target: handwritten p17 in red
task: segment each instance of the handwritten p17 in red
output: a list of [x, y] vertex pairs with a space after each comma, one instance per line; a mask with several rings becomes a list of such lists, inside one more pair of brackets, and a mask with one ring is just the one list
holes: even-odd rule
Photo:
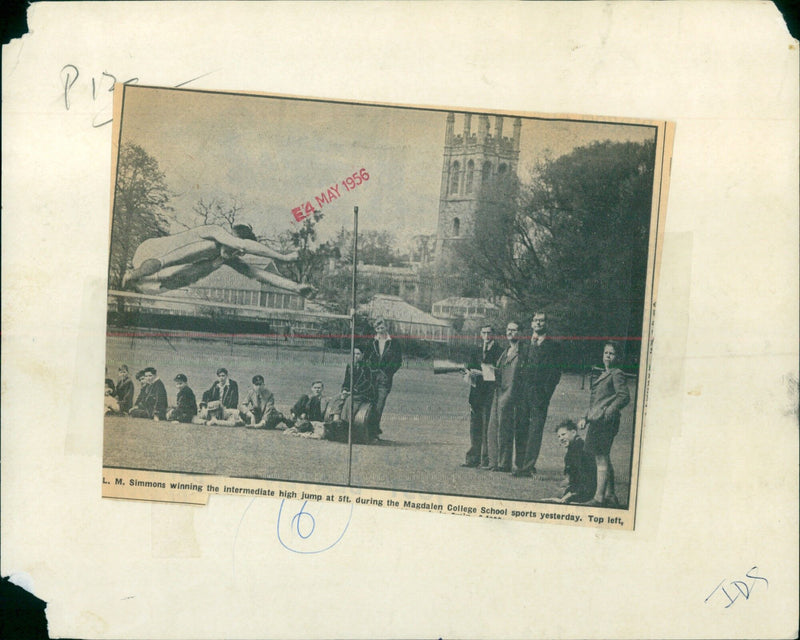
[[350, 175], [341, 181], [322, 191], [319, 196], [314, 196], [314, 205], [310, 198], [305, 204], [295, 207], [291, 211], [296, 221], [300, 222], [311, 216], [315, 210], [321, 209], [324, 205], [329, 204], [341, 197], [340, 186], [346, 191], [352, 191], [370, 179], [370, 176], [364, 167]]

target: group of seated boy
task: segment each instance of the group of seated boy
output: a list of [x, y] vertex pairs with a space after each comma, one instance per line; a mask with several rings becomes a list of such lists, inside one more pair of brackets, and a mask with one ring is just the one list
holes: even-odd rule
[[[275, 407], [274, 396], [266, 386], [263, 375], [255, 375], [244, 400], [240, 403], [237, 382], [229, 378], [228, 371], [222, 367], [216, 371], [217, 379], [202, 395], [199, 407], [186, 375], [179, 373], [174, 378], [177, 391], [175, 405], [168, 407], [167, 392], [154, 367], [148, 367], [137, 373], [135, 377], [142, 387], [134, 402], [134, 385], [126, 365], [121, 365], [117, 382], [106, 378], [105, 397], [105, 414], [126, 414], [132, 417], [187, 423], [230, 426], [243, 426], [264, 429], [286, 429], [288, 433], [310, 437], [322, 437], [336, 439], [334, 430], [322, 425], [327, 413], [331, 414], [329, 421], [337, 422], [341, 415], [347, 415], [346, 403], [351, 396], [349, 385], [349, 368], [343, 384], [343, 393], [331, 403], [331, 411], [327, 412], [329, 401], [323, 396], [324, 386], [322, 381], [313, 381], [309, 394], [302, 394], [286, 416]], [[573, 420], [564, 420], [556, 428], [556, 435], [561, 445], [566, 449], [564, 473], [560, 494], [552, 502], [577, 503], [591, 499], [595, 492], [597, 477], [594, 457], [584, 450], [584, 442], [578, 434], [578, 427]], [[359, 376], [356, 376], [353, 399], [369, 395], [358, 387]], [[357, 373], [362, 373], [357, 363]]]
[[177, 392], [175, 405], [169, 406], [166, 390], [154, 367], [147, 367], [136, 374], [136, 378], [140, 385], [139, 393], [134, 402], [134, 387], [127, 365], [120, 365], [117, 382], [107, 378], [105, 385], [105, 413], [181, 423], [232, 426], [241, 426], [264, 429], [288, 428], [295, 433], [305, 433], [314, 431], [313, 422], [322, 422], [328, 404], [323, 397], [324, 384], [320, 381], [313, 381], [310, 394], [302, 394], [287, 417], [275, 407], [274, 395], [265, 385], [265, 378], [261, 375], [255, 375], [252, 379], [252, 384], [243, 401], [239, 401], [238, 383], [230, 378], [227, 369], [220, 367], [216, 372], [217, 378], [209, 389], [203, 392], [199, 405], [184, 373], [178, 373], [174, 379]]

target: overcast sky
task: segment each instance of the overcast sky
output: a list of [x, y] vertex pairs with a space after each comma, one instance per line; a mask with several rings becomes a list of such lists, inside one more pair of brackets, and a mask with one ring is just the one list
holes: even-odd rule
[[[402, 240], [418, 233], [435, 233], [442, 171], [446, 111], [393, 108], [138, 87], [126, 87], [121, 136], [122, 143], [135, 142], [156, 158], [172, 192], [176, 218], [186, 224], [193, 224], [192, 206], [201, 198], [236, 197], [246, 206], [241, 217], [259, 233], [274, 236], [293, 225], [291, 210], [338, 183], [340, 198], [322, 207], [325, 217], [319, 229], [323, 238], [352, 223], [352, 206], [359, 205], [359, 224], [362, 229], [390, 229]], [[556, 157], [595, 140], [638, 141], [654, 138], [654, 129], [648, 127], [523, 118], [519, 173], [522, 178], [543, 153]], [[348, 193], [341, 185], [341, 180], [364, 167], [371, 179]], [[505, 119], [503, 135], [512, 136], [512, 119]], [[463, 116], [456, 115], [455, 133], [463, 130]], [[477, 132], [477, 117], [472, 118], [472, 131]]]

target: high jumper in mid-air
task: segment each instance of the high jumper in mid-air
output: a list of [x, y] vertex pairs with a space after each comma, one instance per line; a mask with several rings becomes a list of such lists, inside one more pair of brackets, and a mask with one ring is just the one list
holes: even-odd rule
[[286, 262], [295, 261], [298, 256], [297, 252], [282, 254], [258, 242], [250, 226], [238, 224], [232, 227], [233, 234], [216, 225], [204, 225], [171, 235], [146, 239], [141, 243], [134, 253], [131, 269], [126, 272], [122, 284], [123, 288], [134, 289], [142, 293], [157, 294], [191, 285], [225, 265], [252, 279], [305, 296], [315, 291], [311, 285], [298, 283], [241, 260], [244, 255], [258, 256]]

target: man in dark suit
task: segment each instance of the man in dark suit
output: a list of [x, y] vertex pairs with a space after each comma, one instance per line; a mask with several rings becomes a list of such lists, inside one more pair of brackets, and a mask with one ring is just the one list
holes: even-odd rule
[[495, 372], [496, 380], [488, 433], [488, 465], [480, 468], [496, 471], [511, 472], [516, 412], [524, 390], [523, 374], [526, 356], [526, 345], [519, 342], [519, 325], [513, 321], [507, 324], [506, 335], [509, 344], [498, 359]]
[[544, 312], [535, 312], [531, 323], [532, 335], [527, 348], [527, 356], [524, 373], [524, 396], [521, 404], [515, 437], [517, 448], [517, 468], [513, 475], [517, 477], [531, 477], [536, 471], [535, 467], [541, 447], [543, 432], [552, 395], [560, 380], [562, 360], [560, 344], [548, 336], [547, 318]]
[[377, 433], [381, 434], [380, 423], [387, 398], [392, 388], [393, 377], [402, 365], [402, 354], [400, 346], [397, 341], [392, 339], [387, 330], [385, 319], [378, 318], [375, 325], [376, 333], [375, 338], [367, 347], [364, 359], [366, 367], [371, 371], [375, 392], [375, 419], [378, 426]]
[[485, 325], [481, 329], [482, 346], [474, 350], [467, 366], [469, 371], [470, 389], [468, 402], [470, 407], [470, 448], [466, 454], [466, 461], [462, 466], [469, 467], [488, 466], [488, 428], [495, 385], [494, 380], [485, 380], [482, 371], [482, 367], [494, 367], [503, 351], [502, 347], [493, 338], [494, 331], [491, 325]]

